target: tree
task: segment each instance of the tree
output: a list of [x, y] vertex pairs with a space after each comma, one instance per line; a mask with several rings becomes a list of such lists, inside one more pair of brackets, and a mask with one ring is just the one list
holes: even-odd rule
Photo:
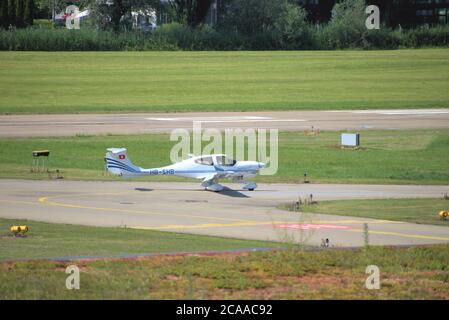
[[112, 5], [111, 16], [111, 20], [114, 32], [115, 31], [119, 31], [121, 17], [130, 9], [131, 9], [131, 3], [125, 0], [114, 0]]
[[307, 12], [293, 1], [285, 0], [233, 0], [229, 5], [223, 18], [220, 24], [220, 28], [227, 29], [246, 36], [250, 39], [256, 39], [260, 36], [268, 41], [276, 42], [278, 47], [297, 49], [303, 48], [307, 39], [307, 35], [308, 29], [306, 21]]
[[187, 25], [191, 27], [195, 27], [199, 25], [204, 21], [209, 10], [212, 4], [213, 0], [169, 0], [169, 2], [174, 9], [179, 22]]
[[32, 24], [33, 19], [34, 0], [0, 0], [0, 27], [4, 27], [6, 28], [12, 25], [19, 28], [27, 26]]
[[291, 3], [285, 3], [284, 9], [282, 13], [278, 18], [275, 23], [275, 27], [278, 33], [280, 33], [283, 44], [282, 43], [283, 48], [294, 49], [302, 49], [306, 48], [309, 44], [310, 40], [309, 28], [307, 22], [307, 14], [306, 10], [299, 6]]
[[26, 26], [30, 26], [33, 24], [34, 14], [34, 1], [32, 0], [25, 0], [24, 17], [24, 19], [23, 19]]
[[362, 36], [366, 30], [365, 22], [366, 18], [365, 8], [366, 8], [365, 0], [342, 0], [333, 7], [331, 20], [328, 25], [329, 31], [329, 39], [334, 42], [333, 46], [338, 48], [355, 47], [359, 46], [363, 38]]
[[15, 17], [15, 23], [16, 27], [20, 27], [19, 28], [24, 26], [24, 0], [16, 0], [16, 5], [15, 10], [16, 8]]
[[0, 27], [6, 27], [9, 25], [8, 8], [8, 1], [6, 0], [0, 0]]
[[16, 13], [16, 12], [15, 8], [16, 4], [15, 0], [8, 0], [8, 20], [9, 24], [7, 25], [15, 25]]
[[273, 29], [276, 20], [279, 15], [279, 2], [284, 0], [235, 0], [230, 3], [222, 20], [221, 27], [228, 29], [232, 29], [238, 33], [250, 36], [267, 32]]

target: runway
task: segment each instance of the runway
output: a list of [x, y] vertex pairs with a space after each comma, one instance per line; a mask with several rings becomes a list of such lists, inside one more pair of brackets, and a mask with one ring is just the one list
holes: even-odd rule
[[279, 241], [300, 241], [305, 244], [319, 245], [322, 238], [329, 238], [333, 247], [362, 246], [364, 243], [364, 224], [368, 223], [370, 244], [377, 245], [403, 245], [449, 243], [449, 227], [435, 226], [321, 214], [300, 214], [281, 210], [276, 208], [279, 203], [294, 201], [300, 196], [304, 197], [312, 193], [315, 200], [370, 198], [440, 197], [442, 193], [449, 192], [449, 186], [374, 185], [262, 184], [253, 192], [237, 190], [241, 185], [224, 184], [230, 188], [221, 193], [208, 192], [201, 189], [198, 183], [124, 182], [87, 182], [58, 180], [50, 181], [0, 180], [0, 216], [6, 218], [26, 219], [58, 223], [135, 228], [180, 232], [238, 238]]
[[202, 128], [261, 128], [291, 131], [311, 129], [328, 130], [415, 129], [449, 128], [449, 108], [445, 109], [417, 109], [395, 110], [359, 110], [337, 111], [291, 111], [269, 112], [221, 112], [187, 113], [148, 113], [114, 114], [75, 114], [53, 115], [0, 115], [0, 137], [32, 137], [73, 136], [77, 134], [93, 135], [110, 134], [140, 134], [169, 132], [176, 128], [192, 129], [193, 121], [201, 122]]

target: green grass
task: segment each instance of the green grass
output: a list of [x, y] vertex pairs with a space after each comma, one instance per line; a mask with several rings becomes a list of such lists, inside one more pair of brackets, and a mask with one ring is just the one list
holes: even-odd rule
[[[115, 257], [132, 254], [139, 254], [162, 253], [231, 250], [249, 248], [277, 248], [283, 245], [273, 242], [244, 240], [166, 232], [125, 228], [93, 227], [62, 224], [54, 224], [32, 221], [0, 218], [0, 260], [36, 259], [84, 256]], [[30, 229], [26, 237], [13, 237], [8, 230], [13, 225], [27, 225]]]
[[410, 108], [449, 107], [449, 49], [420, 49], [416, 50], [377, 51], [235, 52], [0, 52], [0, 113], [62, 113], [95, 112], [157, 111], [171, 112], [178, 111], [243, 111], [311, 109]]
[[[421, 184], [449, 184], [449, 158], [446, 153], [449, 148], [449, 130], [407, 130], [405, 131], [361, 131], [361, 141], [363, 148], [359, 150], [343, 150], [338, 147], [340, 136], [340, 132], [323, 132], [315, 136], [308, 136], [301, 132], [280, 132], [279, 137], [279, 170], [275, 176], [259, 176], [256, 180], [262, 182], [280, 182], [301, 183], [305, 171], [312, 183], [330, 183]], [[170, 142], [167, 134], [119, 136], [84, 136], [59, 138], [7, 139], [0, 140], [0, 178], [48, 179], [48, 174], [30, 174], [31, 150], [42, 149], [51, 149], [50, 166], [52, 170], [61, 169], [66, 179], [104, 180], [121, 179], [113, 177], [106, 177], [102, 175], [104, 165], [103, 158], [107, 147], [127, 147], [131, 158], [135, 164], [145, 167], [156, 167], [170, 163], [169, 155], [171, 147], [177, 142]], [[183, 179], [174, 177], [146, 177], [145, 180], [156, 181], [179, 181]]]
[[[414, 223], [440, 225], [449, 226], [449, 220], [442, 220], [438, 214], [441, 211], [449, 211], [449, 200], [440, 198], [440, 199], [432, 198], [434, 199], [380, 199], [358, 200], [346, 200], [322, 201], [315, 205], [305, 205], [301, 206], [302, 212], [315, 213], [321, 213], [348, 216], [372, 218], [377, 219], [399, 221]], [[286, 206], [281, 205], [280, 208], [286, 208]]]
[[[440, 299], [447, 300], [449, 296], [449, 245], [436, 245], [427, 247], [396, 248], [373, 247], [357, 250], [328, 250], [312, 252], [291, 249], [277, 252], [260, 252], [236, 255], [199, 256], [189, 257], [155, 257], [132, 260], [116, 260], [55, 262], [41, 261], [0, 263], [0, 299], [218, 299]], [[80, 290], [66, 290], [65, 285], [66, 276], [65, 271], [66, 266], [76, 264], [80, 269]], [[376, 264], [380, 270], [380, 290], [366, 290], [365, 281], [368, 276], [365, 272], [366, 266]]]

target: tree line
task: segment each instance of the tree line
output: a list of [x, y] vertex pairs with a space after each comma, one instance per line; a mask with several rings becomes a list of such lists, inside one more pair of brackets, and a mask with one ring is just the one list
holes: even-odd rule
[[35, 7], [34, 0], [0, 0], [0, 23], [1, 27], [7, 28], [11, 26], [20, 28], [30, 26], [33, 24], [34, 12]]
[[[219, 0], [226, 5], [225, 10], [219, 10], [219, 16], [213, 25], [205, 22], [212, 0], [170, 0], [162, 2], [158, 0], [120, 0], [108, 1], [84, 0], [83, 5], [90, 3], [91, 14], [80, 30], [67, 30], [63, 27], [59, 28], [35, 26], [31, 28], [0, 29], [0, 50], [327, 50], [351, 48], [374, 49], [387, 49], [449, 46], [449, 25], [425, 25], [414, 28], [389, 27], [387, 23], [382, 23], [380, 30], [368, 30], [365, 24], [367, 17], [365, 0], [340, 0], [333, 6], [331, 18], [328, 22], [316, 23], [309, 20], [307, 10], [298, 4], [298, 0]], [[133, 29], [129, 19], [124, 19], [133, 9], [145, 7], [157, 11], [166, 10], [172, 19], [170, 24], [158, 24], [157, 28], [149, 32]], [[1, 0], [1, 13], [9, 20], [3, 25], [26, 26], [25, 11], [21, 12], [21, 5], [12, 10], [10, 6], [4, 7], [5, 2], [15, 4], [20, 2], [24, 5], [31, 0]], [[58, 10], [62, 10], [68, 4], [67, 0], [54, 0]], [[16, 17], [22, 17], [23, 21], [17, 21]], [[49, 0], [35, 0], [41, 3]]]

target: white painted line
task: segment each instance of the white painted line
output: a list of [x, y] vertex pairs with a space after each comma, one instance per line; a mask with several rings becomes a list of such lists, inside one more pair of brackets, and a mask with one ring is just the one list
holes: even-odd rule
[[267, 117], [246, 116], [244, 117], [187, 117], [171, 118], [159, 117], [145, 118], [145, 120], [155, 121], [182, 122], [191, 122], [195, 121], [203, 123], [237, 123], [260, 122], [304, 122], [308, 120], [302, 119], [278, 119]]
[[[397, 111], [395, 112], [373, 112], [371, 113], [383, 115], [425, 115], [444, 114], [449, 114], [449, 111], [407, 111]], [[355, 112], [359, 114], [365, 114], [369, 112], [367, 112]]]
[[271, 119], [269, 120], [212, 120], [200, 121], [198, 122], [207, 123], [239, 123], [258, 122], [304, 122], [308, 120], [302, 119]]
[[391, 115], [426, 115], [445, 114], [449, 114], [449, 109], [402, 109], [400, 110], [353, 110], [347, 111], [341, 110], [337, 110], [325, 111], [328, 112], [350, 113], [357, 114], [368, 114]]
[[220, 117], [222, 116], [217, 116], [215, 117], [177, 117], [171, 118], [161, 117], [157, 117], [145, 118], [146, 120], [163, 121], [215, 121], [236, 120], [265, 120], [274, 119], [270, 117], [248, 116], [231, 116], [225, 117], [227, 116]]

